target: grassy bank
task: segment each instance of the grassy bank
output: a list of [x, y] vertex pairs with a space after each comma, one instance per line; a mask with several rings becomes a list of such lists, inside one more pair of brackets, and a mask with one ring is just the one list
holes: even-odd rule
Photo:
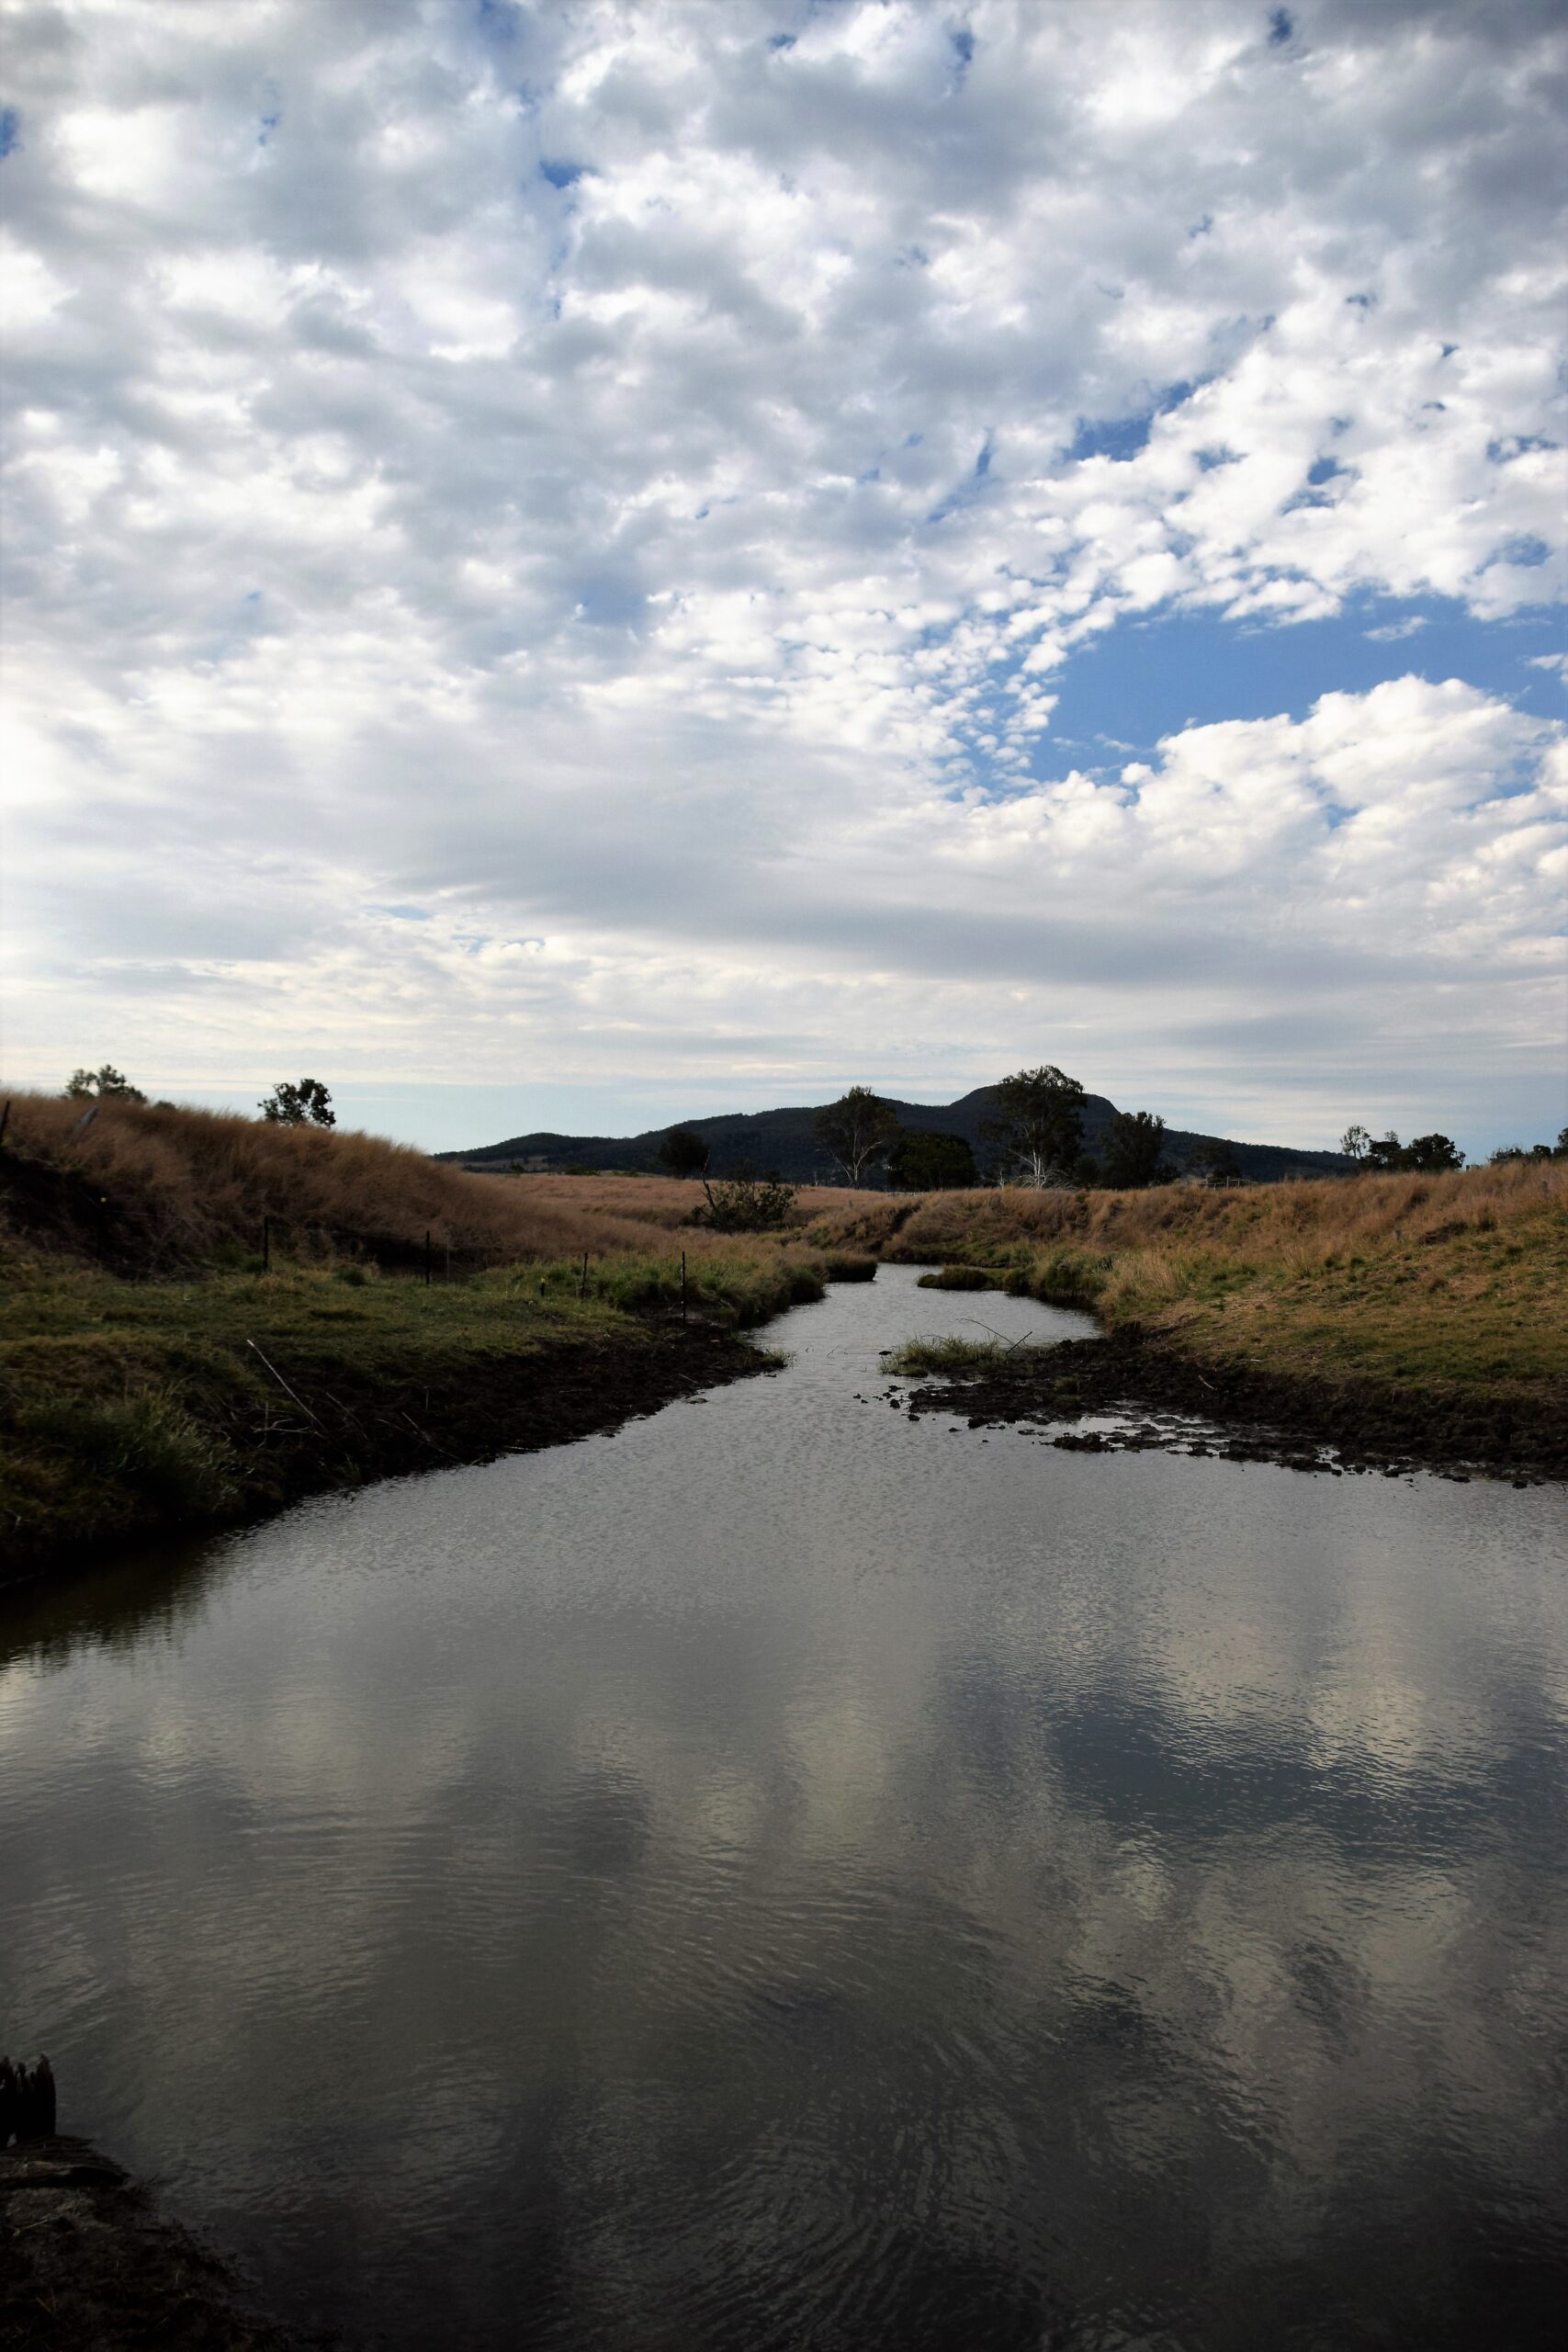
[[[671, 1255], [732, 1261], [735, 1244], [692, 1223], [705, 1198], [700, 1183], [623, 1176], [576, 1178], [474, 1173], [367, 1134], [282, 1125], [177, 1106], [105, 1102], [84, 1123], [81, 1102], [17, 1091], [0, 1149], [0, 1256], [40, 1250], [130, 1275], [161, 1278], [259, 1262], [264, 1245], [292, 1260], [353, 1258], [391, 1272], [423, 1270], [427, 1250], [437, 1272], [547, 1261]], [[789, 1224], [797, 1236], [824, 1208], [877, 1197], [807, 1190], [800, 1193]]]
[[[893, 1199], [878, 1204], [884, 1229], [874, 1232], [863, 1206], [843, 1214], [842, 1231], [889, 1258], [980, 1271], [1001, 1287], [1092, 1309], [1111, 1331], [1134, 1327], [1196, 1359], [1238, 1363], [1264, 1372], [1562, 1394], [1568, 1380], [1568, 1167], [1517, 1165], [1432, 1177], [1391, 1176], [1213, 1192], [1188, 1186], [1132, 1193], [1010, 1191], [927, 1195], [911, 1209]], [[834, 1232], [830, 1219], [818, 1219], [811, 1235], [823, 1241]]]
[[[1568, 1419], [1568, 1168], [1519, 1165], [1439, 1177], [1388, 1176], [1216, 1192], [1168, 1187], [1140, 1193], [983, 1191], [919, 1196], [804, 1191], [787, 1232], [739, 1242], [692, 1226], [701, 1188], [667, 1179], [477, 1176], [382, 1141], [153, 1106], [107, 1105], [85, 1127], [78, 1104], [26, 1095], [16, 1100], [0, 1164], [0, 1557], [16, 1574], [81, 1546], [252, 1515], [311, 1491], [398, 1470], [573, 1436], [754, 1363], [732, 1336], [836, 1279], [869, 1279], [880, 1259], [939, 1265], [938, 1288], [987, 1284], [1095, 1310], [1107, 1329], [1115, 1376], [1180, 1403], [1183, 1383], [1239, 1414], [1309, 1414], [1323, 1427], [1372, 1415], [1407, 1448], [1435, 1430], [1450, 1453], [1548, 1459], [1547, 1430]], [[690, 1320], [675, 1320], [684, 1252]]]
[[945, 1262], [939, 1287], [957, 1287], [974, 1274], [1002, 1289], [1095, 1311], [1108, 1337], [1051, 1351], [915, 1346], [889, 1368], [948, 1381], [928, 1406], [1010, 1420], [1099, 1410], [1122, 1401], [1158, 1405], [1253, 1429], [1266, 1426], [1337, 1447], [1348, 1462], [1475, 1465], [1530, 1476], [1568, 1475], [1568, 1168], [1517, 1165], [1437, 1177], [1393, 1176], [1210, 1193], [1189, 1187], [1136, 1193], [976, 1193], [932, 1197], [900, 1217], [891, 1203], [884, 1254]]
[[867, 1279], [875, 1261], [851, 1248], [810, 1249], [800, 1233], [819, 1201], [798, 1204], [791, 1231], [740, 1241], [693, 1227], [700, 1186], [662, 1181], [529, 1179], [472, 1174], [370, 1136], [288, 1127], [178, 1107], [106, 1102], [85, 1123], [81, 1102], [16, 1094], [0, 1153], [0, 1573], [25, 1574], [80, 1548], [254, 1515], [303, 1494], [406, 1469], [579, 1435], [758, 1363], [735, 1336], [837, 1279]]
[[81, 1546], [253, 1516], [303, 1494], [374, 1476], [580, 1434], [759, 1363], [736, 1333], [823, 1286], [818, 1265], [795, 1252], [705, 1258], [689, 1277], [689, 1321], [679, 1320], [679, 1262], [626, 1256], [591, 1271], [588, 1295], [581, 1298], [581, 1267], [545, 1262], [432, 1285], [349, 1264], [213, 1274], [182, 1283], [135, 1283], [65, 1262], [42, 1261], [9, 1269], [0, 1346], [0, 1557], [17, 1574]]
[[15, 1099], [0, 1165], [0, 1573], [23, 1574], [84, 1547], [252, 1516], [304, 1494], [383, 1474], [577, 1435], [758, 1363], [734, 1335], [820, 1289], [845, 1252], [813, 1252], [790, 1234], [738, 1243], [682, 1224], [702, 1197], [691, 1185], [581, 1186], [575, 1195], [444, 1167], [382, 1140], [153, 1106], [107, 1104], [84, 1126], [81, 1105], [25, 1094]]

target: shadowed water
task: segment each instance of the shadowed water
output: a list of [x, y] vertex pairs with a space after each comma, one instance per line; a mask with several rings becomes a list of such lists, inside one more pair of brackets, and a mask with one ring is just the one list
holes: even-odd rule
[[137, 1564], [0, 1611], [0, 2046], [49, 2049], [62, 2084], [63, 2120], [163, 2183], [168, 2205], [246, 2257], [282, 2312], [360, 2343], [612, 2347], [612, 2352], [1021, 2352], [1021, 2346], [1307, 2347], [1555, 2343], [1568, 2267], [1568, 1610], [1561, 1490], [1325, 1477], [1155, 1453], [1077, 1457], [1021, 1434], [908, 1425], [885, 1400], [876, 1351], [917, 1331], [1071, 1332], [1083, 1321], [1021, 1301], [918, 1292], [903, 1269], [775, 1325], [792, 1367], [582, 1444], [305, 1506], [257, 1532]]

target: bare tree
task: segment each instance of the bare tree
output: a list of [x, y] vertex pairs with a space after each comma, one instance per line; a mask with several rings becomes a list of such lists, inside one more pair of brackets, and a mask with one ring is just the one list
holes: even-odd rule
[[1003, 1170], [1015, 1173], [1019, 1182], [1039, 1188], [1068, 1182], [1082, 1153], [1084, 1087], [1054, 1066], [1042, 1066], [1004, 1078], [997, 1089], [999, 1116], [984, 1124], [981, 1133], [1000, 1148]]
[[860, 1186], [868, 1169], [889, 1151], [902, 1130], [892, 1104], [863, 1086], [852, 1087], [838, 1101], [817, 1113], [813, 1129], [818, 1141], [823, 1145], [850, 1185]]

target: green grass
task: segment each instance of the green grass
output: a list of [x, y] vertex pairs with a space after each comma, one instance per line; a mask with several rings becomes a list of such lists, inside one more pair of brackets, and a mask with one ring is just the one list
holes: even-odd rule
[[[590, 1266], [536, 1263], [432, 1284], [353, 1264], [214, 1272], [204, 1280], [136, 1283], [58, 1259], [12, 1262], [0, 1303], [0, 1554], [32, 1555], [107, 1533], [224, 1517], [253, 1501], [284, 1430], [299, 1440], [305, 1432], [352, 1477], [355, 1422], [417, 1390], [457, 1398], [542, 1350], [569, 1358], [580, 1348], [634, 1353], [650, 1344], [650, 1317], [675, 1315], [681, 1295], [680, 1259], [618, 1257]], [[699, 1326], [750, 1329], [789, 1305], [823, 1295], [821, 1261], [782, 1250], [694, 1257], [687, 1268], [687, 1314]], [[332, 1432], [319, 1431], [310, 1396], [344, 1401]]]
[[169, 1390], [154, 1388], [96, 1400], [62, 1398], [21, 1404], [13, 1427], [23, 1447], [38, 1454], [56, 1453], [70, 1462], [76, 1476], [139, 1491], [173, 1516], [190, 1519], [220, 1515], [237, 1501], [239, 1490], [233, 1450], [219, 1433], [203, 1427]]
[[954, 1263], [942, 1266], [940, 1270], [921, 1274], [918, 1282], [918, 1287], [948, 1292], [977, 1292], [1002, 1286], [1000, 1277], [986, 1266]]
[[1237, 1263], [1215, 1250], [1132, 1250], [1123, 1254], [1054, 1249], [1010, 1284], [1051, 1304], [1089, 1307], [1111, 1329], [1135, 1322], [1192, 1354], [1243, 1361], [1259, 1369], [1389, 1380], [1406, 1385], [1538, 1388], [1568, 1382], [1568, 1245], [1562, 1231], [1543, 1225], [1532, 1251], [1496, 1246], [1482, 1232], [1444, 1236], [1437, 1243], [1398, 1242], [1374, 1255], [1330, 1253], [1298, 1264]]

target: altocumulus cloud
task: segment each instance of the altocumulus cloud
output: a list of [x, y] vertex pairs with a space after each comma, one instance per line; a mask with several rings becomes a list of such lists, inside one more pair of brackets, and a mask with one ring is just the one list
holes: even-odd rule
[[[1551, 657], [1521, 651], [1514, 694], [1495, 652], [1562, 588], [1560, 28], [1550, 6], [1058, 6], [1048, 0], [317, 5], [314, 0], [20, 0], [9, 12], [3, 160], [8, 315], [8, 1071], [46, 1083], [103, 1050], [169, 1090], [214, 1094], [299, 1060], [354, 1087], [393, 1077], [431, 1091], [403, 1125], [434, 1136], [442, 1081], [667, 1083], [685, 1107], [810, 1092], [851, 1076], [939, 1094], [1040, 1057], [1188, 1118], [1322, 1141], [1353, 1111], [1438, 1114], [1472, 1134], [1546, 1115], [1559, 1026], [1565, 786], [1561, 722], [1540, 715]], [[1239, 682], [1260, 634], [1348, 617], [1384, 598], [1385, 675], [1265, 717], [1168, 728], [1145, 756], [1089, 766], [1050, 729], [1077, 655], [1196, 615]], [[1432, 609], [1468, 618], [1474, 667], [1426, 671], [1417, 623]]]

